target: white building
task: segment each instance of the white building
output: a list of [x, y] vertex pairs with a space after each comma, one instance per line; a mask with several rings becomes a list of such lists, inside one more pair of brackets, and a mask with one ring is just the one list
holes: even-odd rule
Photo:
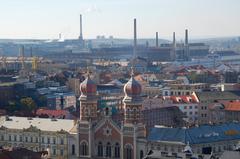
[[19, 147], [23, 147], [35, 151], [48, 151], [51, 158], [75, 158], [77, 151], [76, 128], [74, 127], [75, 123], [74, 120], [58, 119], [29, 118], [25, 117], [7, 117], [5, 116], [0, 118], [0, 146]]

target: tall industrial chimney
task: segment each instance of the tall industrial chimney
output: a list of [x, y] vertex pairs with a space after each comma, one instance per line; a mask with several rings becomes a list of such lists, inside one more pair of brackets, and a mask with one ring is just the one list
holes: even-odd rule
[[33, 49], [34, 48], [30, 47], [30, 57], [33, 57]]
[[82, 27], [82, 15], [80, 13], [80, 33], [79, 40], [83, 40]]
[[185, 33], [185, 37], [184, 50], [184, 59], [187, 61], [191, 60], [190, 59], [189, 47], [188, 38], [188, 31], [186, 28]]
[[23, 71], [25, 68], [25, 61], [24, 57], [25, 59], [24, 54], [24, 46], [22, 45], [19, 49], [19, 55], [21, 59], [22, 69]]
[[24, 46], [22, 46], [24, 45], [20, 46], [19, 51], [19, 55], [20, 57], [24, 57]]
[[174, 61], [176, 60], [176, 41], [175, 32], [173, 32], [173, 36], [172, 47], [171, 54], [170, 57], [171, 55], [171, 60]]
[[177, 48], [176, 47], [176, 41], [175, 32], [173, 32], [173, 47]]
[[156, 48], [160, 47], [159, 46], [158, 41], [158, 32], [156, 32]]
[[137, 26], [136, 22], [136, 18], [134, 18], [134, 45], [133, 56], [134, 54], [133, 58], [136, 58], [137, 42], [137, 28], [136, 24]]
[[186, 28], [185, 33], [185, 46], [188, 45], [188, 30]]

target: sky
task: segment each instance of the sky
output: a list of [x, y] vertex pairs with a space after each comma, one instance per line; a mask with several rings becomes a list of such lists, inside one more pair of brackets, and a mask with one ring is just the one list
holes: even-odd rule
[[0, 39], [54, 39], [58, 38], [60, 32], [65, 39], [77, 38], [79, 35], [79, 15], [83, 14], [83, 35], [85, 39], [94, 38], [98, 35], [104, 35], [107, 37], [111, 35], [117, 38], [133, 38], [133, 19], [137, 17], [137, 28], [138, 38], [154, 38], [155, 32], [159, 32], [159, 38], [170, 38], [173, 32], [176, 32], [177, 37], [183, 37], [185, 28], [189, 29], [189, 33], [192, 38], [240, 36], [240, 0], [0, 0]]

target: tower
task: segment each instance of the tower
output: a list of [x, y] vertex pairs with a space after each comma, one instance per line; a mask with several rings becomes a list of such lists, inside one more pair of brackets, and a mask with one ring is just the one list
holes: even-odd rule
[[125, 95], [123, 100], [124, 108], [124, 122], [122, 126], [123, 136], [123, 145], [125, 145], [129, 142], [132, 146], [131, 157], [129, 157], [129, 151], [126, 146], [122, 148], [123, 152], [122, 153], [123, 158], [128, 158], [137, 159], [139, 154], [137, 146], [138, 140], [140, 138], [145, 138], [146, 136], [146, 130], [142, 120], [142, 105], [141, 90], [141, 86], [134, 78], [133, 67], [130, 80], [126, 83], [124, 87], [124, 91]]
[[94, 145], [92, 145], [93, 139], [93, 123], [95, 123], [97, 118], [97, 101], [96, 88], [96, 84], [92, 81], [90, 77], [89, 70], [88, 71], [87, 77], [80, 85], [80, 90], [81, 94], [79, 98], [80, 102], [80, 119], [78, 125], [78, 140], [79, 144], [78, 147], [79, 153], [79, 157], [88, 158], [92, 158], [92, 150]]
[[134, 78], [133, 67], [130, 80], [125, 84], [124, 89], [125, 96], [123, 100], [124, 106], [124, 123], [129, 124], [134, 124], [142, 122], [141, 117], [142, 104], [141, 93], [141, 86]]
[[81, 94], [79, 98], [80, 102], [80, 120], [87, 121], [92, 120], [90, 121], [96, 120], [97, 116], [97, 103], [96, 88], [96, 84], [91, 79], [89, 73], [88, 73], [87, 77], [80, 85], [80, 90]]
[[186, 28], [185, 33], [185, 37], [184, 50], [184, 60], [189, 61], [190, 59], [189, 45], [188, 40], [188, 31]]

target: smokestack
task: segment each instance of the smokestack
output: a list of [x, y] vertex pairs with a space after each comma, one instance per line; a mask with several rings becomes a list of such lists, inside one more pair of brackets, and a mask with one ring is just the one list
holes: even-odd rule
[[185, 32], [185, 45], [188, 45], [188, 29], [186, 29]]
[[79, 39], [82, 40], [83, 40], [82, 27], [82, 15], [80, 13], [80, 34]]
[[175, 32], [173, 32], [173, 38], [172, 47], [171, 54], [170, 57], [171, 55], [171, 60], [174, 61], [176, 60], [176, 43]]
[[188, 40], [188, 31], [186, 28], [185, 33], [185, 38], [184, 51], [184, 59], [187, 61], [191, 60], [190, 59], [189, 45]]
[[137, 28], [136, 24], [137, 26], [136, 22], [136, 18], [134, 18], [134, 53], [133, 51], [134, 55], [134, 59], [136, 57], [136, 53], [137, 43]]
[[61, 33], [59, 33], [59, 40], [61, 40]]
[[30, 57], [33, 57], [33, 50], [31, 46], [30, 49]]
[[25, 65], [24, 56], [24, 46], [22, 45], [19, 50], [19, 56], [21, 57], [22, 69], [23, 71], [25, 69]]
[[158, 32], [156, 32], [156, 45], [157, 49], [159, 45], [158, 42]]
[[176, 47], [176, 41], [175, 32], [173, 32], [173, 47], [177, 48]]
[[24, 57], [24, 46], [22, 46], [24, 45], [20, 46], [19, 51], [19, 55], [20, 57]]

